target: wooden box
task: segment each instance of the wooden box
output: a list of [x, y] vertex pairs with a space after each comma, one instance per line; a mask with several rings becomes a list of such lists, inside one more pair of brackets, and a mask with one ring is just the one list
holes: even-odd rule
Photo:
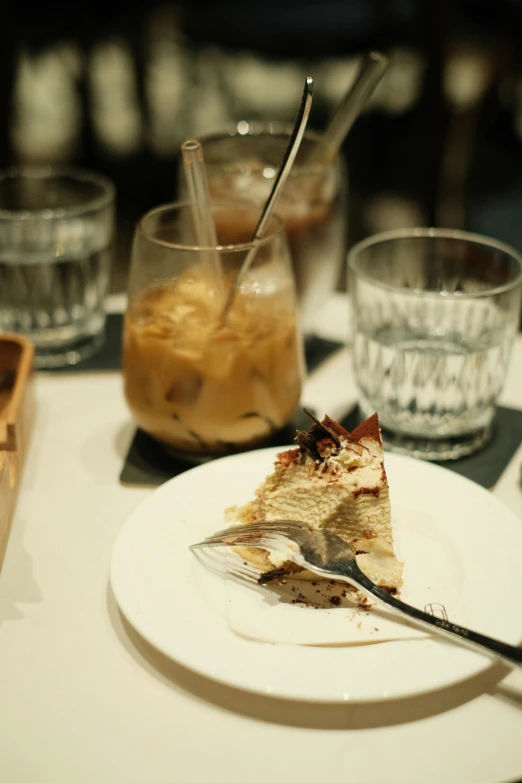
[[0, 337], [0, 569], [2, 564], [6, 549], [26, 452], [35, 411], [34, 375], [32, 369], [34, 350], [32, 343], [19, 335], [3, 333]]

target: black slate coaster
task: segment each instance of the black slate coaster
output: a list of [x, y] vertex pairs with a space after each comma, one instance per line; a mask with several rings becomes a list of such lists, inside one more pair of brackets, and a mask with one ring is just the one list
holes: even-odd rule
[[306, 366], [308, 374], [312, 373], [316, 369], [333, 353], [344, 345], [340, 342], [329, 340], [315, 336], [306, 338], [304, 347]]
[[[484, 449], [472, 455], [456, 460], [434, 463], [442, 466], [472, 480], [488, 489], [493, 488], [522, 441], [522, 411], [498, 406], [493, 428], [492, 438]], [[363, 417], [356, 406], [341, 422], [344, 427], [351, 431], [360, 423]]]

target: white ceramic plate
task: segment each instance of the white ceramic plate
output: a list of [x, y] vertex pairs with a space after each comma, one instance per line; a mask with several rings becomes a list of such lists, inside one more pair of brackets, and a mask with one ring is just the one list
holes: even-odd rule
[[[231, 632], [219, 596], [210, 597], [202, 579], [201, 568], [188, 546], [224, 526], [223, 511], [229, 505], [245, 503], [272, 468], [275, 454], [282, 449], [266, 449], [221, 459], [190, 470], [159, 487], [127, 520], [113, 548], [110, 580], [119, 607], [133, 627], [158, 650], [188, 668], [226, 684], [264, 694], [293, 699], [342, 702], [397, 698], [430, 691], [467, 679], [490, 665], [490, 659], [436, 637], [351, 647], [319, 647], [256, 642]], [[460, 614], [449, 618], [485, 633], [515, 644], [522, 638], [522, 621], [519, 610], [522, 593], [522, 570], [518, 564], [522, 543], [522, 522], [488, 492], [467, 479], [432, 464], [388, 453], [385, 460], [390, 488], [397, 555], [405, 562], [404, 589], [408, 600], [422, 608], [428, 599], [445, 604], [456, 596]], [[439, 580], [437, 562], [444, 563], [444, 579]]]

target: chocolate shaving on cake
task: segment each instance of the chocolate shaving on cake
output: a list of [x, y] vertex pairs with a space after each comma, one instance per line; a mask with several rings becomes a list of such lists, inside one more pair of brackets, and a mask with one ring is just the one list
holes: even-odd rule
[[[336, 431], [332, 431], [333, 428], [328, 428], [322, 423], [307, 409], [302, 410], [312, 419], [313, 424], [307, 431], [297, 430], [295, 441], [301, 449], [305, 451], [315, 460], [322, 462], [325, 461], [319, 450], [319, 446], [327, 441], [338, 448], [342, 446]], [[326, 418], [325, 420], [329, 425], [332, 420]]]
[[[325, 420], [321, 422], [307, 409], [303, 407], [303, 411], [326, 435], [334, 441], [335, 445], [339, 447], [341, 446], [341, 442], [335, 433], [324, 424], [334, 421], [325, 416]], [[311, 430], [316, 429], [312, 427]]]
[[323, 457], [319, 453], [317, 446], [319, 438], [314, 437], [313, 428], [308, 431], [297, 430], [295, 441], [301, 449], [307, 452], [314, 460], [323, 461]]

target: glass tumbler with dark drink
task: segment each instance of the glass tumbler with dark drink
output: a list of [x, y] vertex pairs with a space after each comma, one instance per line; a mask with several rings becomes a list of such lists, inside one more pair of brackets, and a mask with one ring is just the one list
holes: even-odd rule
[[[303, 139], [294, 164], [277, 203], [276, 212], [283, 218], [295, 275], [300, 319], [304, 332], [311, 332], [317, 311], [324, 303], [338, 281], [345, 255], [346, 243], [346, 206], [347, 182], [345, 165], [338, 155], [332, 163], [308, 162], [321, 136], [307, 130]], [[289, 141], [290, 132], [282, 126], [241, 122], [228, 133], [200, 138], [204, 154], [210, 191], [213, 201], [249, 201], [257, 205], [265, 204], [272, 187], [275, 175]], [[238, 241], [242, 241], [243, 228], [240, 222], [237, 226]], [[180, 188], [183, 193], [184, 184], [181, 180]]]

